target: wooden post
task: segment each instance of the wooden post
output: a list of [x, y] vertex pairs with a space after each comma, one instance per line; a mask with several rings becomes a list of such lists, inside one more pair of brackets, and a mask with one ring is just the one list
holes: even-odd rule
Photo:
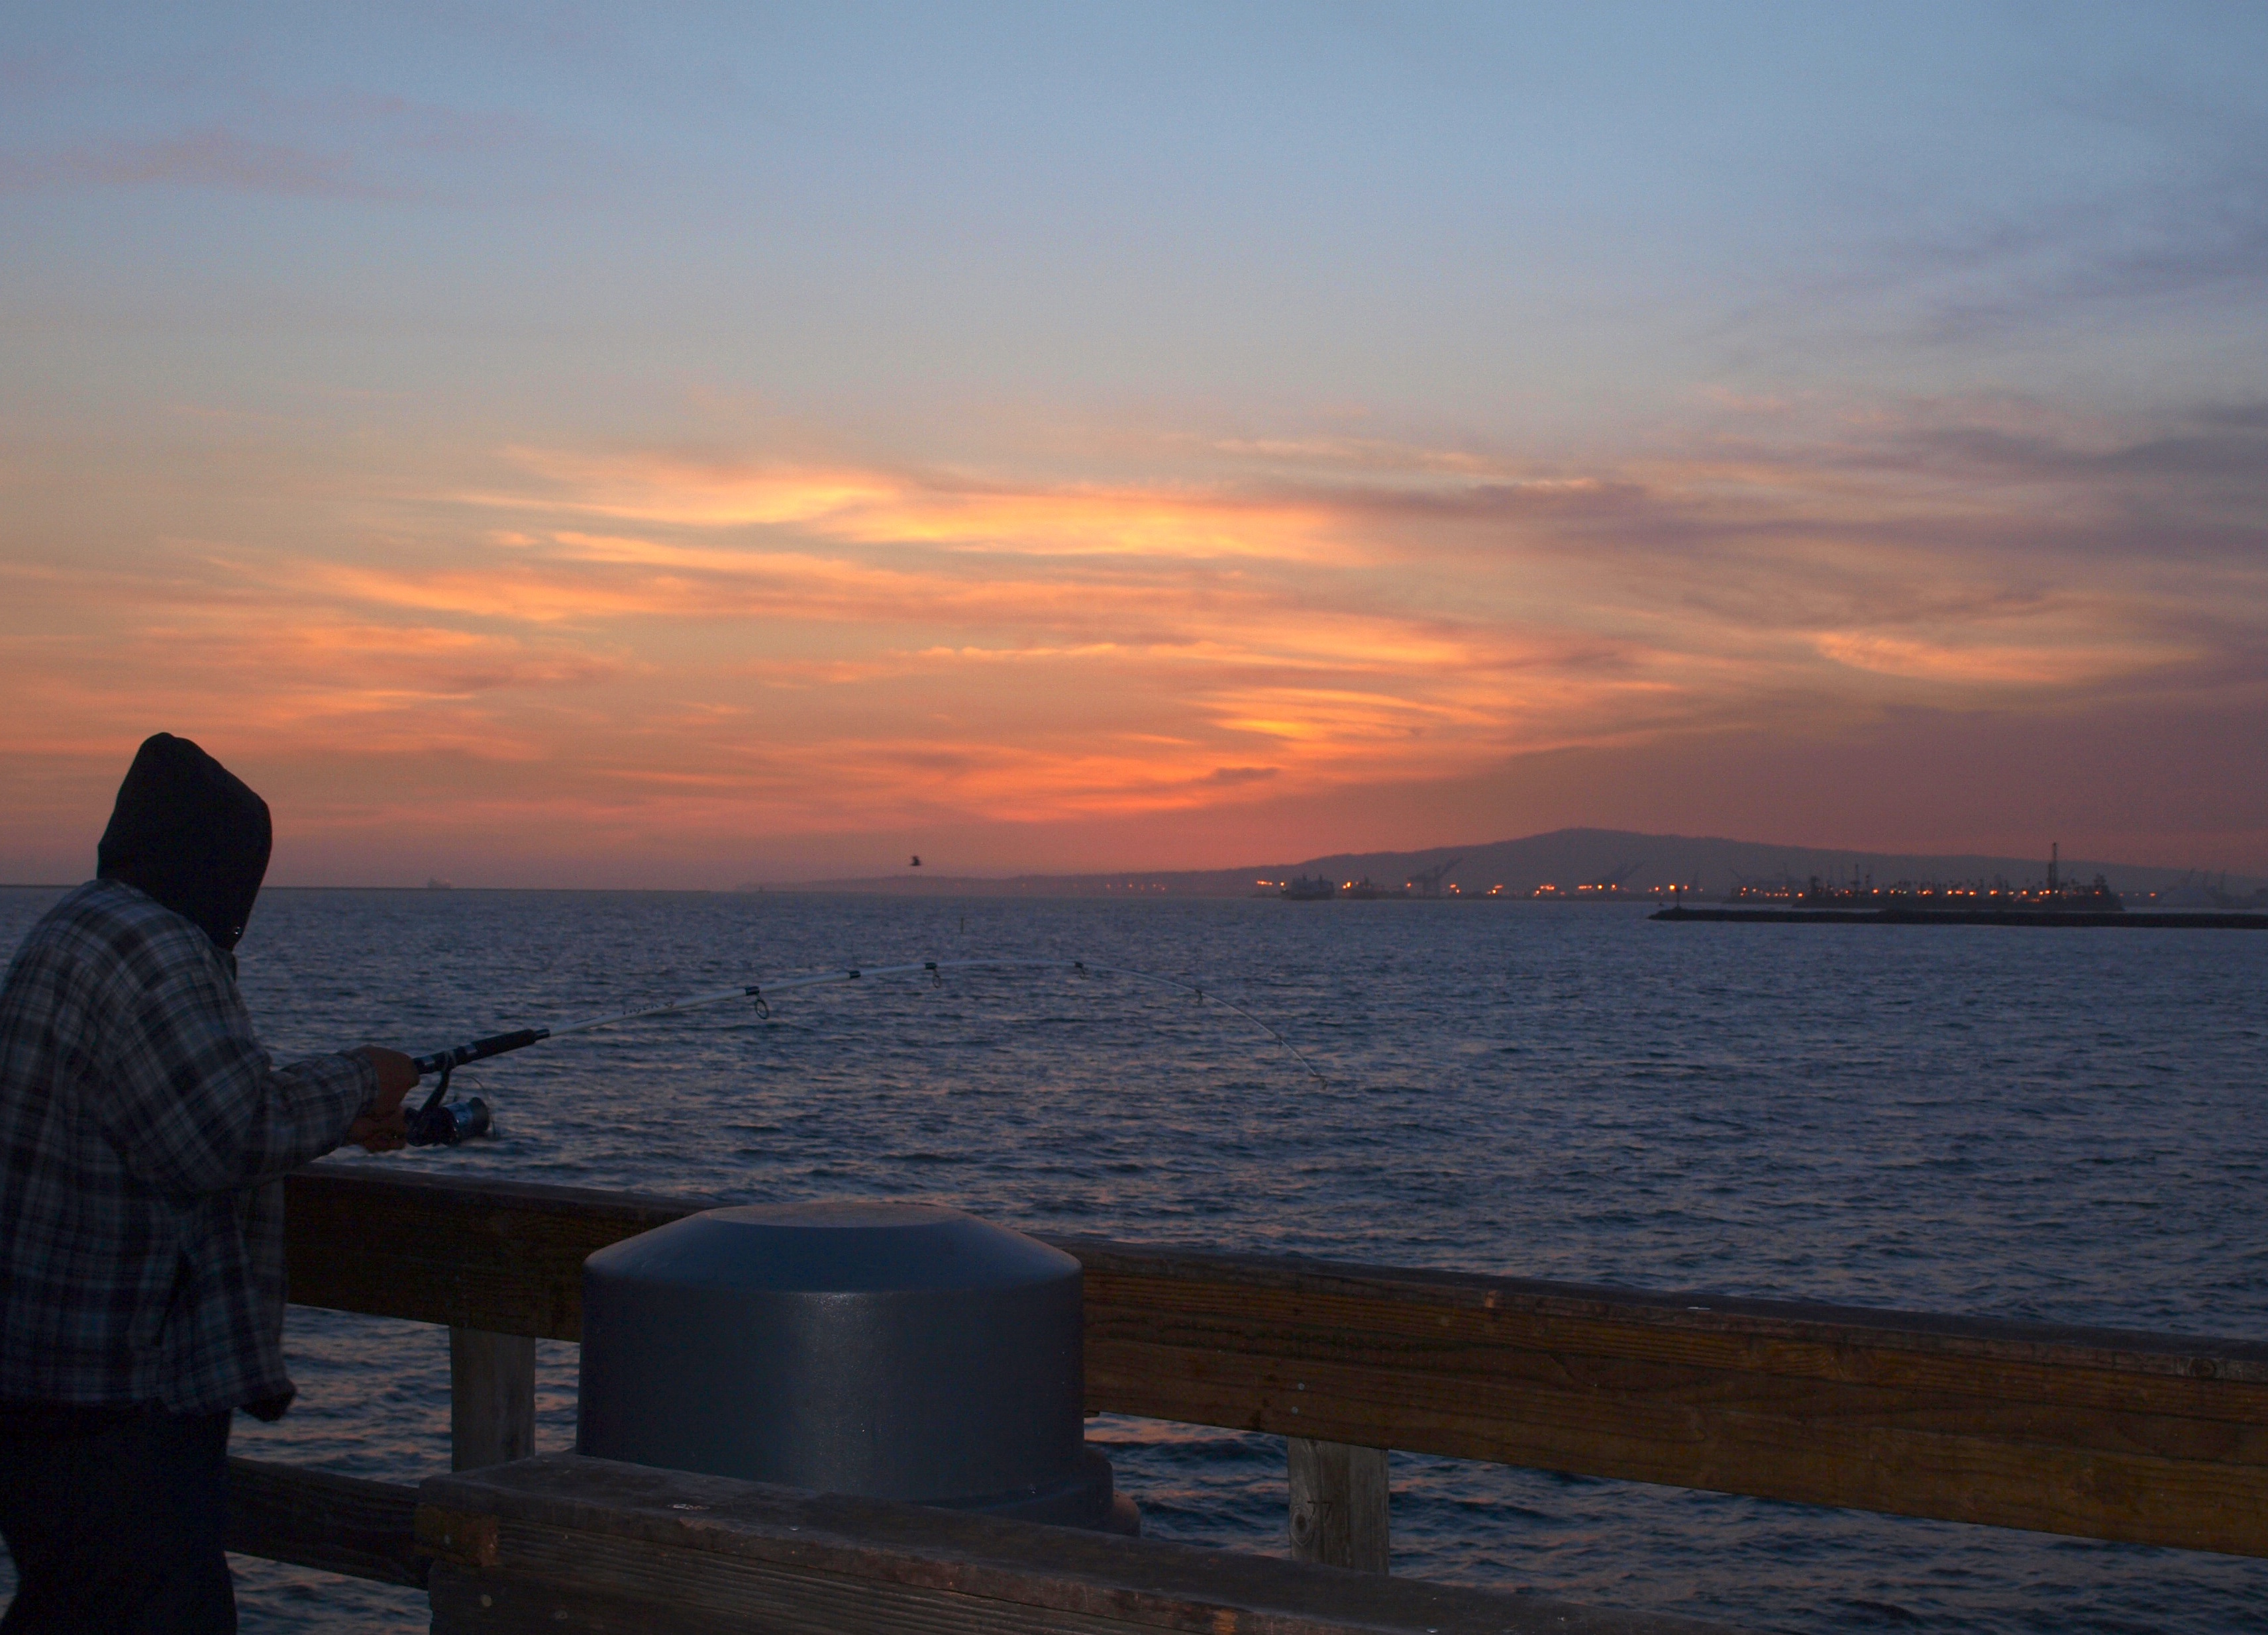
[[531, 1337], [454, 1327], [451, 1328], [452, 1462], [453, 1470], [473, 1470], [526, 1458], [533, 1454], [534, 1408], [534, 1339]]
[[1290, 1497], [1290, 1540], [1293, 1559], [1381, 1573], [1389, 1571], [1388, 1472], [1387, 1450], [1293, 1437], [1286, 1438]]

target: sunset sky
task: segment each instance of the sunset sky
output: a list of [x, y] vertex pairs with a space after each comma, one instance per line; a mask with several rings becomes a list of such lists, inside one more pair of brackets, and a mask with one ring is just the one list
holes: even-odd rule
[[1905, 851], [2007, 851], [2268, 872], [2268, 17], [2257, 5], [1200, 5], [517, 7], [12, 6], [0, 38], [0, 880], [80, 878], [133, 745], [158, 729], [196, 737], [270, 799], [279, 883], [700, 885], [880, 872], [1214, 867], [1600, 825]]

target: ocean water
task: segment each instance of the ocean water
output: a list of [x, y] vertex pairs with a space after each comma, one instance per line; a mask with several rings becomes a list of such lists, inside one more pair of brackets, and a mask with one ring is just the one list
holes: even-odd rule
[[[502, 1134], [475, 1147], [330, 1161], [750, 1199], [875, 1197], [937, 1199], [1030, 1230], [1584, 1280], [2268, 1339], [2268, 1116], [2263, 1109], [2268, 937], [2227, 932], [1653, 924], [1626, 907], [1532, 904], [910, 900], [802, 895], [270, 891], [240, 951], [247, 997], [278, 1059], [367, 1040], [416, 1049], [828, 965], [1003, 955], [1067, 956], [1192, 979], [1270, 1021], [1322, 1068], [1321, 1087], [1264, 1033], [1182, 993], [1117, 978], [986, 971], [784, 993], [767, 1020], [740, 1006], [547, 1044], [460, 1076], [497, 1104]], [[1399, 1455], [1393, 1459], [1395, 1572], [1793, 1631], [1863, 1630], [2250, 1631], [2268, 1626], [2268, 1563], [1893, 1518]], [[447, 1341], [438, 1329], [293, 1309], [287, 1338], [301, 1402], [278, 1426], [239, 1422], [235, 1450], [402, 1481], [447, 1467]], [[1285, 1499], [1280, 1441], [1189, 1426], [1108, 1418], [1090, 1424], [1156, 1537], [1281, 1554]], [[421, 1596], [239, 1559], [247, 1631], [423, 1629]], [[541, 1345], [540, 1448], [572, 1441], [575, 1348]], [[0, 891], [0, 936], [10, 948], [55, 892]]]

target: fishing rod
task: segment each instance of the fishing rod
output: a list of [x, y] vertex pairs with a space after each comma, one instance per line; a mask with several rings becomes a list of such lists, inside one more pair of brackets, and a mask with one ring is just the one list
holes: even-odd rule
[[453, 1145], [492, 1130], [492, 1112], [485, 1100], [475, 1096], [460, 1103], [446, 1103], [451, 1076], [457, 1068], [556, 1038], [628, 1023], [694, 1011], [736, 1001], [752, 1001], [760, 1017], [770, 1018], [768, 996], [795, 989], [924, 973], [939, 987], [946, 971], [987, 969], [1059, 970], [1076, 976], [1116, 975], [1174, 987], [1222, 1007], [1257, 1028], [1289, 1052], [1320, 1085], [1325, 1082], [1322, 1074], [1283, 1033], [1255, 1014], [1194, 982], [1137, 969], [1057, 958], [990, 957], [836, 969], [733, 987], [548, 1028], [528, 1028], [495, 1035], [411, 1059], [418, 1075], [438, 1073], [439, 1080], [423, 1103], [408, 1116], [408, 1140], [412, 1146]]

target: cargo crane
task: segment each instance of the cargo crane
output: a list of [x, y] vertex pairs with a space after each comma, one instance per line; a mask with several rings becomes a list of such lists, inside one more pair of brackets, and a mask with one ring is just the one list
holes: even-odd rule
[[1645, 866], [1641, 862], [1625, 867], [1582, 883], [1577, 888], [1580, 892], [1610, 894], [1618, 893], [1624, 883]]
[[1439, 898], [1441, 894], [1441, 886], [1447, 876], [1462, 860], [1460, 856], [1434, 868], [1414, 874], [1404, 887], [1422, 898]]

